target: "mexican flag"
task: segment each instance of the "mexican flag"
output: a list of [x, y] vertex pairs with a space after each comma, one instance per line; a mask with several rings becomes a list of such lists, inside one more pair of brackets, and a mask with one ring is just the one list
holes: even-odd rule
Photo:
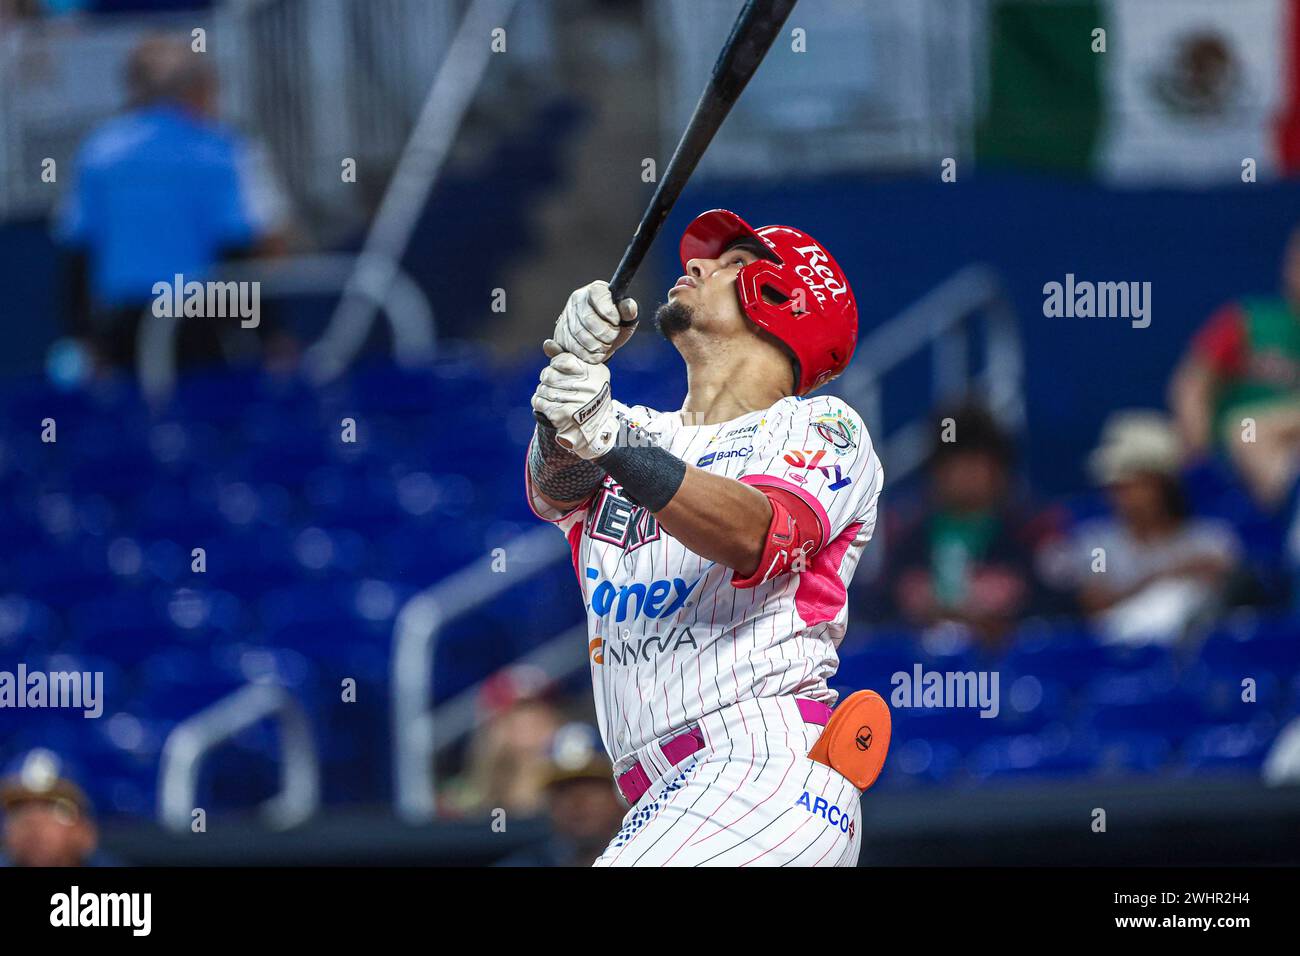
[[1242, 180], [1243, 160], [1252, 159], [1260, 180], [1300, 172], [1300, 0], [992, 0], [989, 9], [986, 79], [975, 145], [981, 166], [1034, 166], [1094, 175], [1118, 185], [1209, 184]]

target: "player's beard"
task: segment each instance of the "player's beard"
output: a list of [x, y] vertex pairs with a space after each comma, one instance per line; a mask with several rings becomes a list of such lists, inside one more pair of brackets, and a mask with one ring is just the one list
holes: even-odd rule
[[656, 327], [666, 340], [671, 342], [676, 335], [688, 330], [692, 327], [694, 318], [694, 309], [678, 301], [669, 300], [658, 308], [655, 315], [655, 323]]

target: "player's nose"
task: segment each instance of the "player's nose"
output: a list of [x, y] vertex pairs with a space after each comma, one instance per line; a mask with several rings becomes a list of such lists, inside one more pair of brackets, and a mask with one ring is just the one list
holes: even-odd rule
[[688, 260], [686, 264], [687, 274], [697, 280], [701, 279], [716, 267], [716, 260], [710, 260], [697, 258], [693, 258]]

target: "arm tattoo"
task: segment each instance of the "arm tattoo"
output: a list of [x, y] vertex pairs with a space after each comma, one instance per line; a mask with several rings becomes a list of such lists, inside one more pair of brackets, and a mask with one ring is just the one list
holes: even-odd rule
[[550, 423], [538, 421], [530, 447], [528, 461], [530, 475], [535, 488], [549, 498], [561, 502], [583, 501], [601, 486], [606, 472], [604, 468], [595, 462], [585, 460], [560, 446], [555, 441], [556, 431]]

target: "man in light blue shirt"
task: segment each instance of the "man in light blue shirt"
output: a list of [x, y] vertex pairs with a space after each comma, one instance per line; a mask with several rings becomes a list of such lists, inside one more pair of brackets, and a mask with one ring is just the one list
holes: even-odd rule
[[[56, 237], [70, 251], [74, 273], [70, 289], [73, 333], [88, 340], [102, 361], [121, 367], [133, 364], [139, 318], [154, 297], [154, 284], [183, 274], [186, 281], [207, 279], [221, 258], [267, 250], [285, 205], [266, 177], [259, 177], [254, 151], [242, 137], [215, 121], [216, 79], [206, 53], [194, 53], [184, 39], [154, 37], [141, 41], [126, 66], [131, 108], [93, 131], [81, 146], [74, 164], [74, 182], [57, 219]], [[216, 318], [183, 323], [180, 346], [183, 359], [212, 358], [218, 350]]]

